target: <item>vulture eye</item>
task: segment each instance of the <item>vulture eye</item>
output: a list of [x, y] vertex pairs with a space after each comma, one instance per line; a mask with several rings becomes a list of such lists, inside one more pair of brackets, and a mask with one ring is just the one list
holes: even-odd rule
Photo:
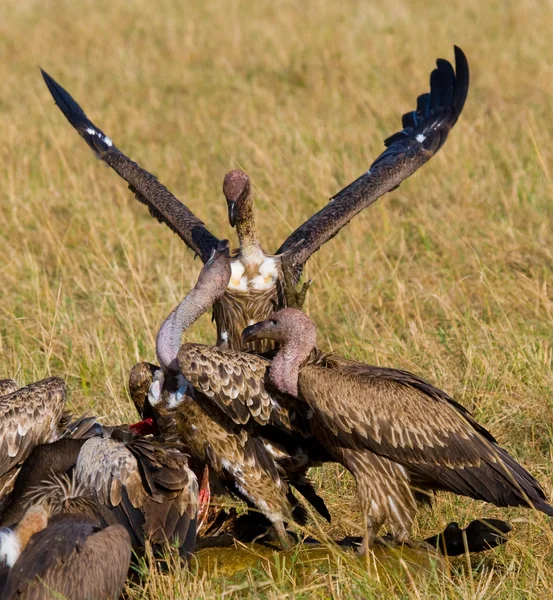
[[277, 320], [273, 319], [271, 319], [270, 322], [271, 325], [276, 325], [278, 324]]

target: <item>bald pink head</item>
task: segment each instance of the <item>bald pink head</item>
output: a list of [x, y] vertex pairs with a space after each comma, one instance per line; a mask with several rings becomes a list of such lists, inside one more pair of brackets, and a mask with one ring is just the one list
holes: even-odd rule
[[275, 313], [270, 318], [245, 328], [242, 334], [243, 343], [264, 339], [271, 339], [280, 343], [280, 347], [270, 367], [270, 378], [274, 385], [281, 391], [296, 397], [298, 396], [298, 380], [300, 368], [308, 358], [311, 352], [316, 345], [316, 327], [313, 321], [303, 312], [294, 308], [284, 308]]
[[231, 227], [235, 227], [239, 223], [253, 218], [250, 194], [251, 185], [249, 176], [244, 172], [240, 170], [233, 170], [226, 174], [223, 184], [223, 192], [227, 201], [229, 221]]

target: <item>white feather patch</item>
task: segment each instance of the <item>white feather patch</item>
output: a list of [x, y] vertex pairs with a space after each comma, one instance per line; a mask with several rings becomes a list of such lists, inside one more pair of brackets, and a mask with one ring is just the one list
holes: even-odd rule
[[31, 423], [29, 422], [19, 422], [17, 427], [17, 431], [19, 436], [24, 437], [27, 433], [31, 427]]
[[108, 137], [102, 134], [98, 131], [93, 128], [89, 127], [85, 131], [91, 135], [95, 135], [96, 136], [104, 142], [107, 146], [111, 147], [113, 144], [112, 140]]
[[404, 521], [403, 520], [400, 514], [397, 506], [392, 496], [388, 495], [388, 501], [391, 512], [391, 515], [393, 515], [398, 523], [402, 523]]
[[276, 279], [277, 275], [278, 275], [278, 271], [275, 258], [270, 257], [266, 257], [262, 263], [259, 268], [259, 273], [264, 276], [271, 276]]
[[276, 453], [276, 452], [274, 448], [270, 443], [266, 442], [263, 444], [270, 454], [276, 457], [280, 456]]
[[259, 274], [251, 280], [251, 284], [254, 290], [265, 290], [273, 287], [278, 276], [278, 272], [276, 260], [271, 257], [265, 257], [258, 270]]
[[415, 138], [417, 142], [422, 143], [426, 138], [427, 137], [422, 134], [418, 134]]
[[189, 386], [187, 381], [182, 374], [179, 374], [177, 378], [178, 384], [178, 388], [176, 392], [169, 394], [167, 402], [167, 409], [175, 409], [182, 404], [186, 396], [187, 391]]
[[6, 529], [0, 532], [0, 565], [2, 563], [11, 568], [15, 563], [19, 557], [21, 550], [19, 539], [16, 532], [10, 529]]
[[248, 287], [247, 277], [244, 275], [245, 271], [244, 265], [240, 261], [236, 260], [231, 262], [231, 277], [228, 286], [228, 288], [241, 291], [247, 291]]
[[148, 400], [151, 406], [156, 406], [161, 400], [163, 386], [165, 377], [162, 369], [159, 369], [154, 373], [153, 380], [148, 392]]

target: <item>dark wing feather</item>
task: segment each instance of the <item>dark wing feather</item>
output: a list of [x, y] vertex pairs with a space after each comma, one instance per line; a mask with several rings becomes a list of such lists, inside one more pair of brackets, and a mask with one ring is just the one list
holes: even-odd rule
[[334, 433], [354, 445], [360, 444], [393, 460], [427, 463], [432, 462], [449, 466], [473, 463], [479, 459], [479, 450], [473, 442], [483, 437], [472, 425], [473, 419], [467, 411], [454, 402], [444, 393], [417, 377], [404, 371], [374, 367], [328, 355], [322, 355], [317, 364], [308, 364], [300, 371], [299, 382], [301, 396]]
[[260, 425], [279, 424], [287, 429], [291, 429], [290, 418], [286, 398], [277, 392], [271, 393], [266, 388], [265, 383], [268, 361], [256, 355], [236, 352], [199, 344], [185, 344], [180, 349], [177, 359], [180, 371], [193, 387], [212, 402], [237, 424], [244, 425], [252, 419]]
[[57, 427], [64, 410], [66, 395], [65, 381], [54, 376], [29, 385], [7, 395], [0, 397], [0, 475], [4, 474], [26, 458], [35, 446], [51, 441], [57, 436]]
[[84, 439], [63, 438], [52, 443], [42, 444], [34, 448], [23, 464], [17, 476], [9, 502], [0, 517], [0, 525], [5, 526], [11, 526], [19, 521], [22, 517], [29, 504], [28, 494], [38, 484], [53, 474], [61, 476], [69, 471], [76, 463], [81, 447], [85, 443]]
[[79, 455], [75, 470], [77, 479], [92, 490], [97, 501], [102, 505], [114, 511], [118, 521], [125, 525], [137, 543], [142, 544], [144, 534], [150, 536], [153, 543], [175, 542], [177, 537], [180, 544], [184, 543], [189, 523], [197, 516], [198, 486], [196, 477], [188, 467], [188, 457], [180, 450], [178, 442], [138, 438], [125, 444], [112, 439], [94, 438], [85, 443]]
[[92, 519], [74, 514], [64, 519], [51, 524], [44, 530], [33, 535], [27, 546], [12, 568], [6, 584], [5, 598], [11, 598], [16, 591], [23, 592], [36, 577], [44, 577], [47, 571], [58, 561], [64, 561], [75, 549], [77, 545], [84, 544], [89, 535], [98, 530]]
[[97, 418], [93, 416], [82, 416], [74, 419], [72, 415], [65, 413], [64, 418], [65, 422], [63, 426], [64, 430], [61, 436], [62, 438], [81, 439], [87, 439], [91, 437], [98, 436], [103, 434], [103, 428], [102, 424], [98, 422]]
[[276, 253], [283, 255], [283, 266], [293, 274], [298, 275], [303, 265], [313, 253], [334, 236], [358, 213], [369, 206], [384, 194], [394, 189], [437, 153], [445, 142], [451, 129], [455, 124], [464, 106], [469, 84], [469, 69], [465, 54], [455, 46], [456, 72], [447, 60], [439, 59], [430, 79], [431, 93], [419, 96], [416, 110], [403, 116], [403, 129], [385, 140], [386, 149], [373, 163], [367, 172], [331, 198], [330, 202], [289, 236]]
[[366, 449], [407, 467], [415, 487], [445, 490], [494, 503], [499, 506], [527, 505], [529, 499], [536, 508], [553, 515], [553, 508], [546, 504], [544, 494], [536, 480], [504, 450], [484, 428], [477, 424], [468, 412], [444, 393], [417, 377], [406, 372], [372, 367], [351, 361], [327, 357], [319, 359], [319, 365], [308, 365], [301, 370], [299, 379], [301, 396], [310, 406], [319, 420], [346, 446]]
[[42, 71], [43, 78], [56, 103], [71, 124], [79, 133], [94, 152], [126, 181], [138, 200], [149, 207], [151, 215], [170, 227], [205, 263], [217, 247], [219, 240], [209, 232], [202, 221], [198, 218], [163, 185], [155, 177], [124, 155], [102, 131], [91, 122], [81, 108], [68, 92], [46, 73]]
[[111, 507], [118, 506], [122, 499], [122, 488], [126, 489], [131, 503], [134, 508], [140, 507], [146, 499], [147, 493], [142, 483], [142, 479], [137, 461], [131, 452], [126, 448], [125, 444], [109, 438], [94, 437], [86, 441], [79, 454], [75, 468], [77, 481], [93, 491], [95, 498], [99, 503]]

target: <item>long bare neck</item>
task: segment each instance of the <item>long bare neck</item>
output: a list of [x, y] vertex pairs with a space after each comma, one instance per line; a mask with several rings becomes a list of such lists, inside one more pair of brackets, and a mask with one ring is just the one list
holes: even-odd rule
[[46, 528], [48, 523], [48, 516], [47, 512], [43, 506], [32, 506], [27, 511], [16, 528], [21, 553], [25, 548], [33, 535]]
[[162, 325], [156, 337], [156, 354], [161, 366], [165, 371], [176, 360], [181, 344], [182, 337], [184, 333], [201, 315], [205, 313], [212, 304], [214, 300], [210, 294], [206, 294], [203, 290], [196, 288], [192, 289], [182, 302], [171, 312]]
[[282, 344], [271, 364], [270, 371], [270, 378], [272, 382], [278, 390], [296, 397], [298, 396], [298, 382], [300, 369], [310, 356], [311, 350], [316, 346], [316, 330], [312, 332], [298, 332], [298, 335]]
[[241, 208], [241, 214], [236, 223], [236, 230], [240, 245], [241, 251], [259, 247], [257, 236], [255, 218], [252, 200], [250, 195], [248, 195]]

